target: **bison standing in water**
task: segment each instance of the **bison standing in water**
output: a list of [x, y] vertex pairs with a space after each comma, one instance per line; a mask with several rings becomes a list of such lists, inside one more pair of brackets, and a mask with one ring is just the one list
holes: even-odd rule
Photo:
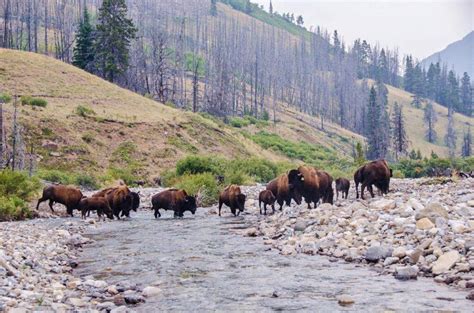
[[347, 179], [343, 178], [339, 178], [337, 179], [336, 180], [336, 188], [337, 200], [339, 197], [339, 193], [340, 191], [342, 193], [342, 197], [343, 199], [347, 199], [348, 198], [348, 194], [350, 187], [350, 181]]
[[155, 218], [162, 217], [158, 209], [170, 210], [174, 211], [174, 217], [183, 217], [185, 211], [190, 211], [194, 215], [196, 211], [197, 207], [197, 203], [196, 198], [187, 194], [185, 190], [170, 189], [165, 191], [164, 191], [157, 194], [152, 197], [152, 204]]
[[268, 214], [267, 213], [267, 205], [270, 205], [272, 208], [274, 214], [275, 212], [275, 208], [274, 204], [276, 200], [276, 198], [272, 192], [273, 191], [268, 190], [264, 190], [260, 192], [259, 197], [259, 204], [260, 214], [262, 214], [262, 210], [261, 205], [263, 202], [264, 206], [264, 215]]
[[290, 206], [292, 198], [299, 205], [302, 200], [301, 194], [299, 192], [300, 186], [303, 182], [303, 175], [296, 170], [292, 170], [285, 174], [281, 175], [275, 179], [268, 183], [266, 189], [272, 192], [276, 198], [276, 202], [280, 205], [280, 211], [282, 210], [284, 202], [288, 206]]
[[42, 196], [38, 201], [36, 208], [37, 211], [40, 204], [45, 201], [49, 200], [49, 206], [52, 212], [54, 212], [53, 207], [54, 203], [58, 203], [63, 204], [66, 208], [69, 215], [73, 216], [73, 210], [79, 209], [78, 208], [79, 203], [83, 197], [82, 192], [78, 189], [74, 187], [61, 185], [51, 185], [44, 188]]
[[119, 220], [121, 216], [129, 216], [129, 212], [133, 207], [133, 198], [132, 193], [127, 186], [123, 185], [116, 187], [112, 188], [108, 188], [94, 194], [92, 197], [102, 197], [106, 198], [114, 214]]
[[356, 171], [354, 175], [354, 179], [356, 187], [357, 198], [359, 198], [359, 192], [358, 187], [361, 183], [361, 198], [364, 199], [364, 193], [366, 187], [374, 199], [375, 196], [373, 190], [373, 185], [375, 185], [383, 194], [387, 194], [389, 190], [390, 179], [392, 176], [392, 171], [389, 166], [386, 160], [376, 160], [378, 161], [373, 161], [362, 166]]
[[219, 197], [219, 216], [221, 216], [221, 209], [223, 204], [227, 205], [230, 208], [233, 215], [236, 216], [240, 215], [240, 213], [244, 211], [245, 205], [246, 197], [241, 191], [240, 187], [236, 185], [231, 185], [226, 187]]
[[[87, 217], [90, 211], [96, 211], [100, 221], [104, 213], [109, 219], [113, 219], [113, 213], [108, 202], [106, 198], [102, 197], [90, 197], [88, 198], [83, 198], [79, 203], [78, 209], [80, 209], [82, 213], [82, 217], [84, 220], [87, 214]], [[105, 215], [104, 220], [105, 222]]]

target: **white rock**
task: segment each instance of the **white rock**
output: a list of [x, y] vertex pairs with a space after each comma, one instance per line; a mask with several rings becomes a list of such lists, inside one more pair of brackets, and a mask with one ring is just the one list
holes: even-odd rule
[[440, 256], [437, 261], [433, 263], [432, 273], [436, 275], [441, 274], [447, 271], [453, 267], [460, 258], [460, 254], [456, 250], [452, 250]]
[[152, 286], [149, 286], [144, 288], [142, 294], [146, 297], [151, 297], [159, 295], [162, 291], [160, 288]]
[[377, 210], [387, 211], [392, 210], [396, 208], [396, 203], [394, 200], [386, 199], [380, 199], [370, 204], [370, 208]]

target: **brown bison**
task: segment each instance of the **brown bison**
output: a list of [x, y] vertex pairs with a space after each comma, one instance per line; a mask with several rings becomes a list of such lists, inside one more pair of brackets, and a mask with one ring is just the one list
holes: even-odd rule
[[105, 189], [96, 193], [91, 196], [94, 197], [102, 197], [106, 198], [113, 212], [113, 215], [120, 219], [121, 216], [125, 216], [129, 217], [130, 210], [132, 210], [133, 206], [133, 200], [134, 202], [133, 196], [131, 192], [127, 186], [121, 184], [121, 186], [110, 188]]
[[336, 180], [336, 188], [337, 200], [339, 197], [339, 193], [340, 191], [342, 193], [342, 197], [343, 199], [347, 199], [348, 198], [348, 194], [350, 187], [350, 181], [347, 179], [343, 178], [339, 178], [337, 179]]
[[292, 170], [285, 174], [281, 175], [268, 183], [266, 189], [272, 192], [276, 199], [276, 201], [280, 206], [280, 211], [282, 210], [284, 202], [288, 206], [290, 206], [292, 198], [298, 205], [301, 204], [302, 198], [299, 192], [300, 186], [303, 182], [303, 176], [296, 170]]
[[301, 166], [298, 168], [298, 172], [303, 175], [303, 182], [300, 187], [300, 192], [305, 199], [305, 200], [308, 205], [308, 209], [311, 209], [311, 203], [313, 202], [315, 207], [316, 207], [322, 195], [320, 192], [320, 176], [317, 172], [315, 168], [308, 166]]
[[333, 177], [328, 173], [324, 171], [318, 170], [316, 173], [318, 177], [319, 183], [319, 194], [320, 198], [322, 201], [322, 203], [328, 203], [333, 204], [333, 199], [334, 193], [332, 185], [333, 183]]
[[219, 197], [219, 216], [221, 216], [221, 209], [223, 204], [227, 205], [230, 208], [233, 215], [236, 216], [240, 215], [240, 213], [244, 211], [246, 197], [241, 191], [240, 187], [236, 185], [231, 185], [226, 187]]
[[154, 210], [154, 214], [155, 218], [162, 217], [158, 209], [170, 210], [174, 211], [174, 217], [183, 217], [185, 211], [190, 211], [194, 215], [196, 211], [197, 207], [197, 203], [196, 198], [187, 194], [185, 190], [170, 189], [165, 191], [164, 191], [157, 194], [152, 197], [152, 209]]
[[274, 204], [276, 200], [276, 198], [272, 192], [273, 191], [268, 190], [264, 190], [260, 192], [259, 197], [259, 204], [260, 214], [262, 214], [262, 210], [261, 205], [263, 202], [264, 206], [264, 215], [268, 214], [267, 213], [267, 205], [270, 205], [272, 208], [274, 214], [275, 212], [275, 208]]
[[74, 187], [61, 185], [51, 185], [44, 188], [42, 196], [38, 201], [36, 208], [37, 211], [40, 204], [45, 201], [49, 200], [49, 206], [52, 212], [54, 212], [53, 207], [54, 203], [59, 203], [65, 205], [67, 210], [67, 213], [73, 216], [73, 210], [79, 209], [78, 208], [79, 203], [83, 197], [82, 192], [78, 189]]
[[390, 179], [392, 176], [392, 171], [389, 166], [386, 160], [376, 160], [378, 161], [373, 161], [362, 166], [356, 171], [354, 175], [354, 179], [356, 187], [357, 198], [359, 198], [359, 192], [358, 187], [361, 183], [361, 198], [364, 199], [364, 193], [366, 187], [374, 199], [375, 196], [373, 190], [373, 185], [375, 185], [383, 194], [387, 194], [389, 190]]
[[[107, 199], [103, 197], [90, 197], [88, 198], [83, 198], [79, 203], [78, 209], [82, 211], [82, 218], [85, 219], [86, 215], [88, 216], [91, 211], [96, 211], [100, 221], [104, 213], [109, 219], [113, 219], [113, 213], [111, 208]], [[105, 215], [104, 218], [105, 221]]]

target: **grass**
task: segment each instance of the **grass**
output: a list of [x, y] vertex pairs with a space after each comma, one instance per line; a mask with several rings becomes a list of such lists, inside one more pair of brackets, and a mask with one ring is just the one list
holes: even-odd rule
[[45, 99], [32, 97], [30, 96], [22, 96], [20, 100], [23, 106], [24, 105], [29, 105], [35, 107], [46, 107], [48, 103]]

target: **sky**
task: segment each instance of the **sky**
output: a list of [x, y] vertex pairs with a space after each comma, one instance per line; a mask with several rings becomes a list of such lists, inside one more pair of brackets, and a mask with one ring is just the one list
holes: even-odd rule
[[[336, 0], [272, 0], [274, 9], [280, 13], [285, 12], [291, 12], [304, 17], [306, 27], [319, 26], [331, 32], [337, 30], [343, 37], [347, 45], [351, 45], [356, 38], [366, 39], [371, 44], [378, 43], [383, 47], [393, 48], [398, 47], [401, 54], [411, 54], [416, 58], [420, 60], [443, 49], [451, 43], [460, 40], [471, 31], [474, 30], [474, 0]], [[267, 11], [271, 0], [252, 0], [252, 2], [262, 4]]]

